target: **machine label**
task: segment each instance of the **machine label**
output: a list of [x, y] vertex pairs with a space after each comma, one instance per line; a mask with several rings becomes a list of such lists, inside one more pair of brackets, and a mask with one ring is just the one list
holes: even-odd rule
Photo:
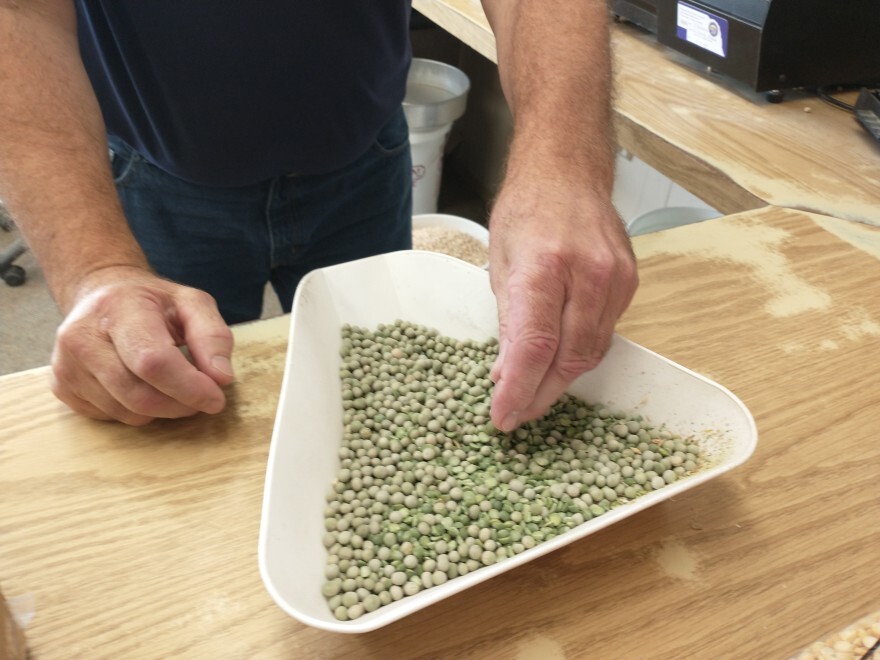
[[684, 2], [677, 2], [677, 34], [679, 38], [722, 57], [727, 57], [728, 35], [728, 21]]

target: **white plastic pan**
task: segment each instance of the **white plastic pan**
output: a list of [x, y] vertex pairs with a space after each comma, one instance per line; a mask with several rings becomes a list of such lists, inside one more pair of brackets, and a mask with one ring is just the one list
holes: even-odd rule
[[680, 435], [696, 434], [703, 449], [712, 457], [712, 466], [590, 520], [565, 533], [517, 555], [377, 609], [353, 621], [337, 621], [321, 592], [327, 550], [322, 545], [325, 497], [336, 474], [342, 431], [341, 386], [339, 376], [340, 327], [346, 323], [371, 328], [400, 319], [429, 326], [450, 337], [484, 340], [497, 335], [496, 307], [486, 270], [438, 253], [406, 251], [360, 260], [311, 272], [300, 284], [293, 303], [288, 351], [267, 469], [259, 544], [259, 567], [267, 590], [283, 610], [305, 624], [329, 631], [359, 633], [377, 629], [443, 599], [589, 535], [635, 513], [711, 480], [747, 460], [756, 447], [757, 433], [753, 418], [742, 402], [724, 387], [617, 335], [600, 366], [578, 379], [568, 391], [584, 400], [643, 415], [656, 426], [663, 426]]

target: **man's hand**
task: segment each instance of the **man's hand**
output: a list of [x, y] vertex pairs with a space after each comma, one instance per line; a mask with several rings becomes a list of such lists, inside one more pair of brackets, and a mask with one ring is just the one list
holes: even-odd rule
[[576, 3], [559, 0], [481, 0], [495, 37], [501, 84], [513, 116], [513, 136], [509, 148], [506, 175], [490, 219], [490, 276], [499, 307], [500, 355], [491, 374], [496, 383], [492, 404], [492, 423], [508, 432], [520, 423], [543, 415], [577, 376], [597, 365], [608, 348], [616, 322], [630, 302], [638, 283], [635, 260], [624, 228], [611, 202], [614, 174], [614, 153], [611, 120], [611, 84], [609, 16], [605, 0], [586, 0]]
[[496, 384], [492, 402], [492, 421], [500, 429], [508, 432], [523, 422], [543, 416], [576, 378], [599, 363], [610, 345], [616, 321], [627, 308], [638, 285], [636, 263], [625, 228], [610, 202], [601, 205], [586, 191], [563, 183], [532, 181], [522, 185], [508, 181], [497, 200], [490, 223], [490, 275], [499, 310], [500, 353], [491, 373]]
[[[57, 397], [77, 412], [98, 419], [114, 419], [132, 425], [143, 425], [156, 418], [181, 418], [201, 412], [218, 413], [225, 407], [225, 398], [221, 387], [234, 381], [230, 360], [234, 338], [218, 312], [215, 302], [207, 293], [172, 283], [137, 268], [108, 268], [91, 274], [66, 319], [59, 329], [52, 359], [53, 375], [52, 388]], [[179, 346], [186, 346], [192, 359], [187, 359]]]
[[[164, 281], [150, 274], [146, 259], [128, 227], [112, 179], [102, 114], [79, 56], [74, 3], [69, 0], [35, 0], [13, 3], [0, 1], [0, 60], [4, 84], [0, 85], [0, 192], [42, 268], [54, 298], [67, 317], [59, 330], [53, 357], [54, 393], [74, 410], [93, 417], [141, 425], [157, 417], [175, 418], [202, 412], [216, 413], [226, 405], [221, 387], [233, 381], [229, 361], [234, 340], [209, 295]], [[187, 346], [193, 362], [188, 361], [178, 346]]]

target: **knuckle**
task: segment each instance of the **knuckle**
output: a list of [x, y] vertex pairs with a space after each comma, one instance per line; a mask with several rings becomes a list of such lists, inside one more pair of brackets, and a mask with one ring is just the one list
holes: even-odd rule
[[559, 346], [559, 337], [547, 332], [536, 331], [525, 335], [520, 338], [521, 349], [525, 357], [525, 359], [534, 363], [550, 363], [555, 356]]
[[209, 308], [210, 309], [216, 309], [217, 307], [216, 299], [209, 293], [201, 289], [191, 287], [187, 287], [183, 292], [183, 296], [187, 298], [190, 303], [201, 309]]
[[567, 381], [571, 381], [597, 366], [599, 359], [594, 355], [573, 355], [559, 360], [556, 365], [556, 370], [560, 377]]
[[87, 352], [90, 341], [89, 334], [82, 329], [80, 325], [75, 323], [62, 325], [58, 330], [56, 334], [56, 351], [62, 354], [75, 355], [73, 356], [81, 355]]
[[590, 275], [593, 280], [600, 280], [604, 282], [610, 281], [614, 275], [620, 273], [619, 269], [622, 264], [616, 257], [613, 252], [605, 250], [599, 250], [590, 254], [584, 261]]
[[594, 250], [590, 255], [588, 262], [593, 272], [597, 274], [604, 275], [609, 277], [617, 268], [619, 264], [616, 256], [611, 250]]
[[594, 278], [600, 277], [607, 279], [614, 277], [629, 279], [636, 273], [636, 263], [631, 254], [617, 251], [610, 247], [601, 248], [596, 247], [587, 253], [579, 260], [585, 270]]
[[571, 262], [572, 255], [568, 254], [564, 247], [558, 247], [543, 253], [539, 256], [537, 262], [540, 267], [542, 279], [546, 277], [557, 278], [561, 278], [565, 276]]
[[206, 333], [205, 338], [213, 343], [224, 344], [228, 344], [232, 345], [234, 338], [232, 333], [228, 326], [222, 325], [214, 326], [213, 328]]
[[143, 347], [137, 351], [133, 358], [130, 367], [135, 374], [145, 380], [149, 381], [154, 379], [162, 373], [166, 364], [166, 358], [163, 350], [153, 347]]
[[215, 304], [215, 298], [205, 290], [192, 287], [187, 288], [187, 293], [193, 297], [193, 299], [199, 302], [209, 304]]
[[638, 286], [639, 281], [639, 277], [637, 264], [634, 259], [626, 259], [621, 261], [618, 267], [620, 272], [621, 279], [628, 284], [634, 289]]

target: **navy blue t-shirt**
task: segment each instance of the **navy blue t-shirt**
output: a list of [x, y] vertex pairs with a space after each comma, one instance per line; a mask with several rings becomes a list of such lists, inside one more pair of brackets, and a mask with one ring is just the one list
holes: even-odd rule
[[202, 184], [230, 186], [249, 184], [286, 173], [312, 174], [328, 172], [352, 162], [370, 146], [380, 129], [402, 103], [410, 57], [409, 34], [410, 0], [117, 0], [76, 0], [80, 47], [84, 64], [95, 89], [109, 133], [126, 141], [151, 162], [181, 178]]

